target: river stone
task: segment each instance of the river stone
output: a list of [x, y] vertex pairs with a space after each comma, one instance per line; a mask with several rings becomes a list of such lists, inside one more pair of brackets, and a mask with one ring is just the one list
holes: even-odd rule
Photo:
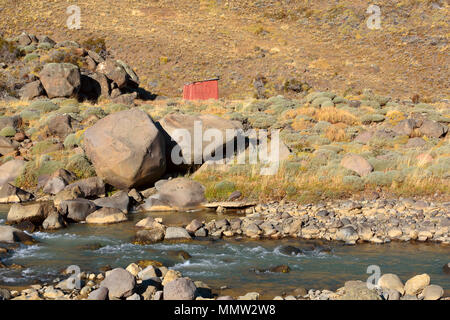
[[402, 282], [398, 276], [394, 274], [384, 274], [379, 278], [378, 282], [378, 286], [379, 286], [384, 289], [390, 289], [395, 290], [402, 294], [403, 295], [405, 291], [404, 286]]
[[0, 166], [0, 185], [2, 185], [6, 183], [13, 183], [15, 179], [19, 176], [26, 163], [25, 161], [21, 160], [10, 160]]
[[65, 187], [64, 190], [71, 190], [78, 187], [84, 197], [89, 198], [93, 197], [97, 197], [105, 194], [105, 185], [103, 181], [98, 177], [91, 177], [89, 178], [83, 179], [70, 184]]
[[337, 299], [342, 300], [381, 300], [380, 296], [376, 292], [375, 290], [371, 290], [367, 288], [367, 283], [362, 281], [346, 281], [344, 289], [345, 293]]
[[186, 230], [190, 233], [194, 233], [198, 230], [203, 226], [203, 223], [197, 219], [193, 219], [186, 227]]
[[171, 206], [178, 209], [183, 209], [194, 208], [199, 206], [206, 201], [205, 194], [205, 187], [201, 184], [195, 181], [182, 177], [173, 179], [163, 184], [159, 192], [159, 197], [162, 202], [166, 203]]
[[347, 243], [355, 243], [359, 238], [359, 236], [356, 230], [351, 226], [346, 226], [339, 229], [336, 234], [336, 239], [339, 240], [343, 241]]
[[8, 226], [0, 225], [0, 242], [10, 243], [21, 242], [26, 244], [29, 243], [33, 242], [33, 238], [24, 232], [11, 226]]
[[129, 201], [129, 197], [127, 192], [125, 191], [119, 191], [110, 197], [101, 198], [94, 200], [94, 203], [99, 207], [115, 208], [123, 212], [124, 213], [128, 213]]
[[[217, 156], [228, 144], [230, 148], [234, 147], [234, 141], [237, 136], [239, 129], [242, 129], [242, 124], [236, 121], [232, 121], [213, 115], [206, 114], [200, 115], [190, 115], [178, 113], [171, 113], [163, 118], [159, 123], [163, 130], [166, 138], [168, 147], [167, 152], [167, 157], [175, 167], [183, 167], [195, 165], [200, 165], [205, 161], [211, 159], [211, 153], [214, 152]], [[203, 134], [208, 130], [213, 130], [222, 134], [222, 138], [218, 137], [211, 142], [207, 139], [203, 139]], [[225, 158], [225, 152], [222, 152], [223, 156], [219, 158]], [[197, 133], [195, 128], [196, 124], [199, 132]], [[198, 146], [197, 151], [193, 146]], [[198, 144], [193, 142], [198, 141]]]
[[446, 274], [450, 274], [450, 263], [448, 263], [444, 265], [443, 268], [443, 272]]
[[259, 300], [260, 296], [261, 295], [257, 292], [249, 292], [242, 296], [240, 296], [239, 295], [238, 300]]
[[89, 295], [88, 298], [88, 300], [106, 300], [108, 296], [108, 288], [106, 287], [101, 287], [97, 289], [92, 291]]
[[157, 181], [164, 173], [166, 168], [165, 143], [162, 135], [155, 125], [152, 119], [143, 111], [138, 108], [131, 109], [114, 113], [96, 122], [94, 126], [87, 129], [84, 134], [84, 140], [86, 153], [94, 165], [97, 174], [110, 184], [119, 189], [127, 189], [135, 187], [143, 187]]
[[164, 276], [162, 283], [163, 286], [165, 286], [172, 281], [176, 280], [177, 279], [181, 278], [181, 273], [178, 271], [171, 269], [169, 270], [168, 270]]
[[407, 281], [406, 282], [404, 287], [406, 296], [407, 295], [415, 295], [419, 293], [427, 286], [429, 285], [430, 281], [430, 276], [427, 274], [420, 274], [422, 275], [417, 275], [411, 278]]
[[178, 278], [166, 284], [163, 289], [163, 296], [164, 300], [194, 300], [196, 295], [196, 291], [197, 289], [193, 281], [189, 279], [185, 278]]
[[41, 225], [50, 212], [51, 211], [57, 211], [53, 207], [46, 203], [37, 203], [29, 205], [14, 204], [11, 206], [7, 216], [7, 222], [15, 224], [26, 221], [33, 223], [35, 225]]
[[43, 188], [43, 192], [47, 193], [48, 194], [52, 194], [54, 195], [62, 191], [67, 185], [65, 181], [60, 177], [55, 177], [48, 179]]
[[43, 221], [42, 225], [45, 230], [56, 230], [65, 227], [65, 223], [63, 218], [57, 212], [53, 212]]
[[136, 232], [135, 241], [137, 243], [143, 244], [150, 243], [158, 242], [163, 240], [165, 235], [164, 229], [160, 228], [154, 228], [152, 229], [148, 229], [140, 230]]
[[369, 173], [373, 171], [373, 167], [372, 166], [367, 160], [362, 157], [358, 155], [352, 154], [348, 154], [346, 155], [345, 155], [340, 164], [345, 168], [346, 168], [355, 172], [361, 176], [365, 176], [369, 174]]
[[190, 241], [191, 237], [187, 231], [183, 228], [179, 227], [167, 227], [164, 239], [166, 240], [189, 239]]
[[123, 268], [115, 268], [114, 270], [108, 271], [104, 280], [100, 283], [100, 287], [105, 287], [108, 289], [108, 293], [109, 299], [113, 299], [117, 298], [119, 299], [128, 297], [132, 295], [136, 284], [134, 276]]
[[9, 290], [2, 288], [0, 288], [0, 301], [3, 300], [7, 300], [11, 299], [12, 296]]
[[0, 203], [15, 203], [24, 202], [32, 199], [33, 195], [30, 193], [26, 191], [16, 187], [14, 185], [7, 183], [6, 183], [0, 186]]
[[68, 97], [72, 96], [77, 93], [81, 85], [81, 78], [80, 71], [78, 67], [72, 64], [68, 63], [47, 63], [44, 67], [40, 73], [39, 72], [39, 77], [48, 97], [50, 98], [61, 97]]
[[92, 213], [97, 210], [97, 208], [94, 202], [83, 198], [77, 198], [79, 199], [61, 201], [59, 205], [60, 211], [62, 215], [67, 217], [67, 218], [76, 222], [80, 222], [85, 221], [87, 216], [88, 216]]
[[127, 217], [125, 214], [114, 208], [106, 208], [106, 207], [98, 210], [92, 213], [86, 217], [86, 222], [92, 224], [107, 224], [118, 223], [122, 222], [127, 221]]
[[427, 285], [423, 290], [422, 295], [424, 300], [437, 300], [441, 298], [444, 294], [444, 291], [442, 287], [437, 285]]
[[138, 273], [138, 278], [145, 281], [146, 280], [151, 279], [149, 278], [157, 277], [156, 271], [154, 267], [153, 266], [149, 266], [147, 267]]
[[279, 248], [279, 252], [286, 255], [298, 255], [302, 253], [302, 250], [296, 247], [288, 245], [284, 245]]

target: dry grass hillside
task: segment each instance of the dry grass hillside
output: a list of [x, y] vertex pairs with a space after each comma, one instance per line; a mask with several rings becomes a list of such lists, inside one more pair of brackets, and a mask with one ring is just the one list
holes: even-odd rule
[[[253, 80], [259, 73], [267, 78], [268, 96], [282, 91], [284, 81], [294, 78], [306, 82], [316, 89], [356, 94], [367, 87], [381, 94], [408, 99], [418, 93], [423, 102], [438, 102], [449, 98], [449, 16], [450, 6], [448, 0], [412, 0], [392, 1], [382, 0], [371, 3], [364, 1], [285, 0], [281, 1], [211, 0], [189, 1], [175, 0], [149, 1], [127, 0], [116, 1], [98, 0], [36, 0], [30, 1], [0, 0], [0, 31], [5, 37], [18, 35], [22, 30], [35, 34], [45, 34], [59, 41], [68, 39], [83, 41], [91, 37], [104, 39], [115, 57], [126, 61], [135, 68], [141, 79], [142, 86], [160, 95], [179, 96], [183, 83], [217, 75], [221, 77], [221, 96], [228, 98], [244, 98], [254, 94]], [[369, 16], [366, 11], [370, 3], [381, 6], [381, 30], [370, 30], [365, 22]], [[70, 30], [66, 27], [67, 7], [74, 4], [81, 8], [81, 30]]]

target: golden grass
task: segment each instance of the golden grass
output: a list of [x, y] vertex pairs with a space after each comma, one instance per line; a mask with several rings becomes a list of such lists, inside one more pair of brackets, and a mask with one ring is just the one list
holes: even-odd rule
[[345, 130], [347, 127], [347, 125], [343, 123], [338, 123], [330, 126], [326, 129], [325, 134], [325, 135], [330, 141], [339, 142], [347, 141], [349, 137], [347, 135]]

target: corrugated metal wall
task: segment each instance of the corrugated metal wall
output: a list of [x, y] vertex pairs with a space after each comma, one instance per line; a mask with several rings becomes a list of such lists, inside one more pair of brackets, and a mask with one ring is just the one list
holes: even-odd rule
[[218, 99], [219, 97], [218, 84], [218, 80], [211, 80], [207, 81], [197, 82], [185, 85], [183, 89], [183, 98], [186, 100], [197, 100]]

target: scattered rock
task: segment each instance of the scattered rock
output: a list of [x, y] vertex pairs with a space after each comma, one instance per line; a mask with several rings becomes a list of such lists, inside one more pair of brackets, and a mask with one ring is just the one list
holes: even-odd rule
[[351, 154], [347, 154], [341, 161], [341, 165], [344, 167], [357, 173], [361, 176], [365, 176], [369, 174], [369, 173], [373, 171], [373, 167], [372, 166], [367, 160], [362, 157], [358, 155]]
[[77, 93], [81, 85], [81, 78], [80, 71], [78, 67], [72, 64], [68, 63], [50, 63], [45, 65], [39, 75], [40, 80], [49, 98], [64, 97], [71, 97]]
[[109, 299], [117, 299], [124, 298], [128, 297], [132, 295], [136, 284], [134, 276], [124, 269], [122, 268], [116, 268], [107, 272], [104, 280], [100, 283], [100, 287], [104, 287], [108, 289], [108, 295]]
[[13, 227], [9, 226], [0, 225], [0, 242], [10, 243], [14, 243], [19, 242], [27, 244], [33, 243], [33, 238], [24, 232], [20, 230]]
[[127, 221], [127, 218], [125, 214], [121, 212], [114, 208], [106, 208], [106, 207], [98, 210], [92, 213], [86, 217], [86, 222], [92, 224], [107, 224], [118, 223], [122, 222]]
[[189, 240], [192, 238], [191, 237], [187, 231], [183, 228], [179, 227], [168, 227], [166, 230], [164, 239], [167, 240], [180, 240], [185, 239]]
[[164, 300], [194, 300], [196, 295], [196, 291], [197, 289], [193, 281], [186, 278], [179, 278], [171, 281], [164, 285], [163, 294]]
[[127, 192], [123, 191], [119, 191], [110, 197], [100, 198], [93, 201], [98, 207], [114, 208], [119, 210], [124, 213], [128, 213], [129, 201], [129, 197]]
[[394, 274], [384, 274], [378, 279], [378, 284], [381, 288], [385, 289], [389, 289], [398, 291], [399, 293], [403, 295], [405, 293], [404, 286], [402, 282], [398, 276]]
[[407, 281], [406, 282], [404, 287], [406, 296], [407, 295], [415, 295], [419, 293], [427, 286], [430, 284], [430, 278], [428, 274], [420, 274], [422, 275], [417, 275], [411, 278]]
[[428, 285], [423, 289], [422, 294], [424, 300], [438, 300], [444, 295], [444, 291], [443, 288], [437, 285]]
[[198, 207], [201, 204], [206, 201], [205, 196], [205, 187], [199, 183], [186, 178], [175, 178], [163, 184], [159, 192], [159, 196], [161, 201], [175, 208], [181, 209], [194, 208]]

